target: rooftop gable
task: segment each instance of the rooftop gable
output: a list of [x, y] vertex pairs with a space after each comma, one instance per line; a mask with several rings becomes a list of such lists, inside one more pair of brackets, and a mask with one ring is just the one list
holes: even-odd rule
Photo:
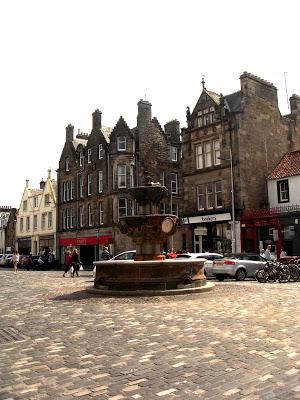
[[270, 173], [269, 179], [277, 179], [286, 178], [291, 176], [300, 175], [300, 150], [296, 150], [298, 151], [289, 152], [285, 154], [284, 155], [271, 174]]

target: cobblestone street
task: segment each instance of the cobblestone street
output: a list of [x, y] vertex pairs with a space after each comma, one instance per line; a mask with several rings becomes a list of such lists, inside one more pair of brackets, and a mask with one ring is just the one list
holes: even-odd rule
[[215, 289], [206, 293], [167, 297], [137, 298], [99, 298], [85, 292], [85, 286], [92, 286], [92, 273], [84, 270], [80, 278], [62, 278], [62, 273], [58, 271], [45, 272], [21, 271], [15, 276], [11, 270], [1, 269], [0, 274], [1, 289], [0, 296], [0, 399], [108, 399], [112, 400], [135, 399], [300, 399], [300, 343], [298, 336], [300, 329], [300, 283], [278, 284], [260, 284], [253, 281], [242, 282], [228, 281], [217, 283]]

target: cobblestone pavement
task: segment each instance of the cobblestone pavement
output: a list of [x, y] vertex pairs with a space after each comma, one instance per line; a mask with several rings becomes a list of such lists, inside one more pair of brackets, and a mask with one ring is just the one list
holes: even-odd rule
[[108, 399], [112, 400], [133, 399], [300, 399], [300, 300], [298, 283], [278, 284], [260, 284], [253, 281], [243, 282], [228, 281], [217, 283], [213, 291], [199, 294], [152, 298], [99, 298], [85, 292], [84, 287], [92, 285], [91, 272], [83, 272], [80, 278], [63, 278], [59, 271], [43, 272], [21, 271], [15, 276], [11, 270], [0, 271], [0, 399]]

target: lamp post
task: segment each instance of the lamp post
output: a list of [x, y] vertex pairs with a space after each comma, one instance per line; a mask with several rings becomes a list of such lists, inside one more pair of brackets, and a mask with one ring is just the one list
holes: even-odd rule
[[230, 171], [231, 191], [231, 207], [232, 215], [231, 228], [232, 248], [232, 253], [236, 253], [236, 241], [235, 222], [235, 205], [234, 186], [233, 170], [233, 166], [232, 151], [230, 146], [229, 151], [229, 159], [218, 157], [220, 160], [229, 161], [230, 161]]
[[[173, 201], [172, 192], [173, 194], [172, 189], [172, 182], [171, 184], [170, 199], [170, 204], [171, 214], [173, 214]], [[170, 238], [171, 242], [171, 249], [170, 249], [173, 254], [174, 239], [173, 236], [173, 233]]]

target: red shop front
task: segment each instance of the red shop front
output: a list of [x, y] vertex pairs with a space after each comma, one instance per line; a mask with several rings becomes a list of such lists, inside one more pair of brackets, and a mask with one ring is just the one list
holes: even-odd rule
[[99, 260], [99, 253], [102, 246], [109, 246], [112, 242], [112, 235], [108, 234], [103, 235], [86, 237], [78, 237], [60, 238], [59, 242], [61, 257], [61, 261], [64, 262], [64, 254], [66, 249], [75, 247], [79, 249], [79, 254], [80, 258], [84, 265], [91, 266], [95, 260]]
[[279, 257], [282, 247], [282, 233], [280, 219], [280, 214], [276, 210], [268, 209], [257, 209], [259, 210], [246, 211], [245, 210], [241, 218], [241, 251], [259, 253], [261, 248], [265, 249], [269, 243], [272, 247], [272, 251]]

